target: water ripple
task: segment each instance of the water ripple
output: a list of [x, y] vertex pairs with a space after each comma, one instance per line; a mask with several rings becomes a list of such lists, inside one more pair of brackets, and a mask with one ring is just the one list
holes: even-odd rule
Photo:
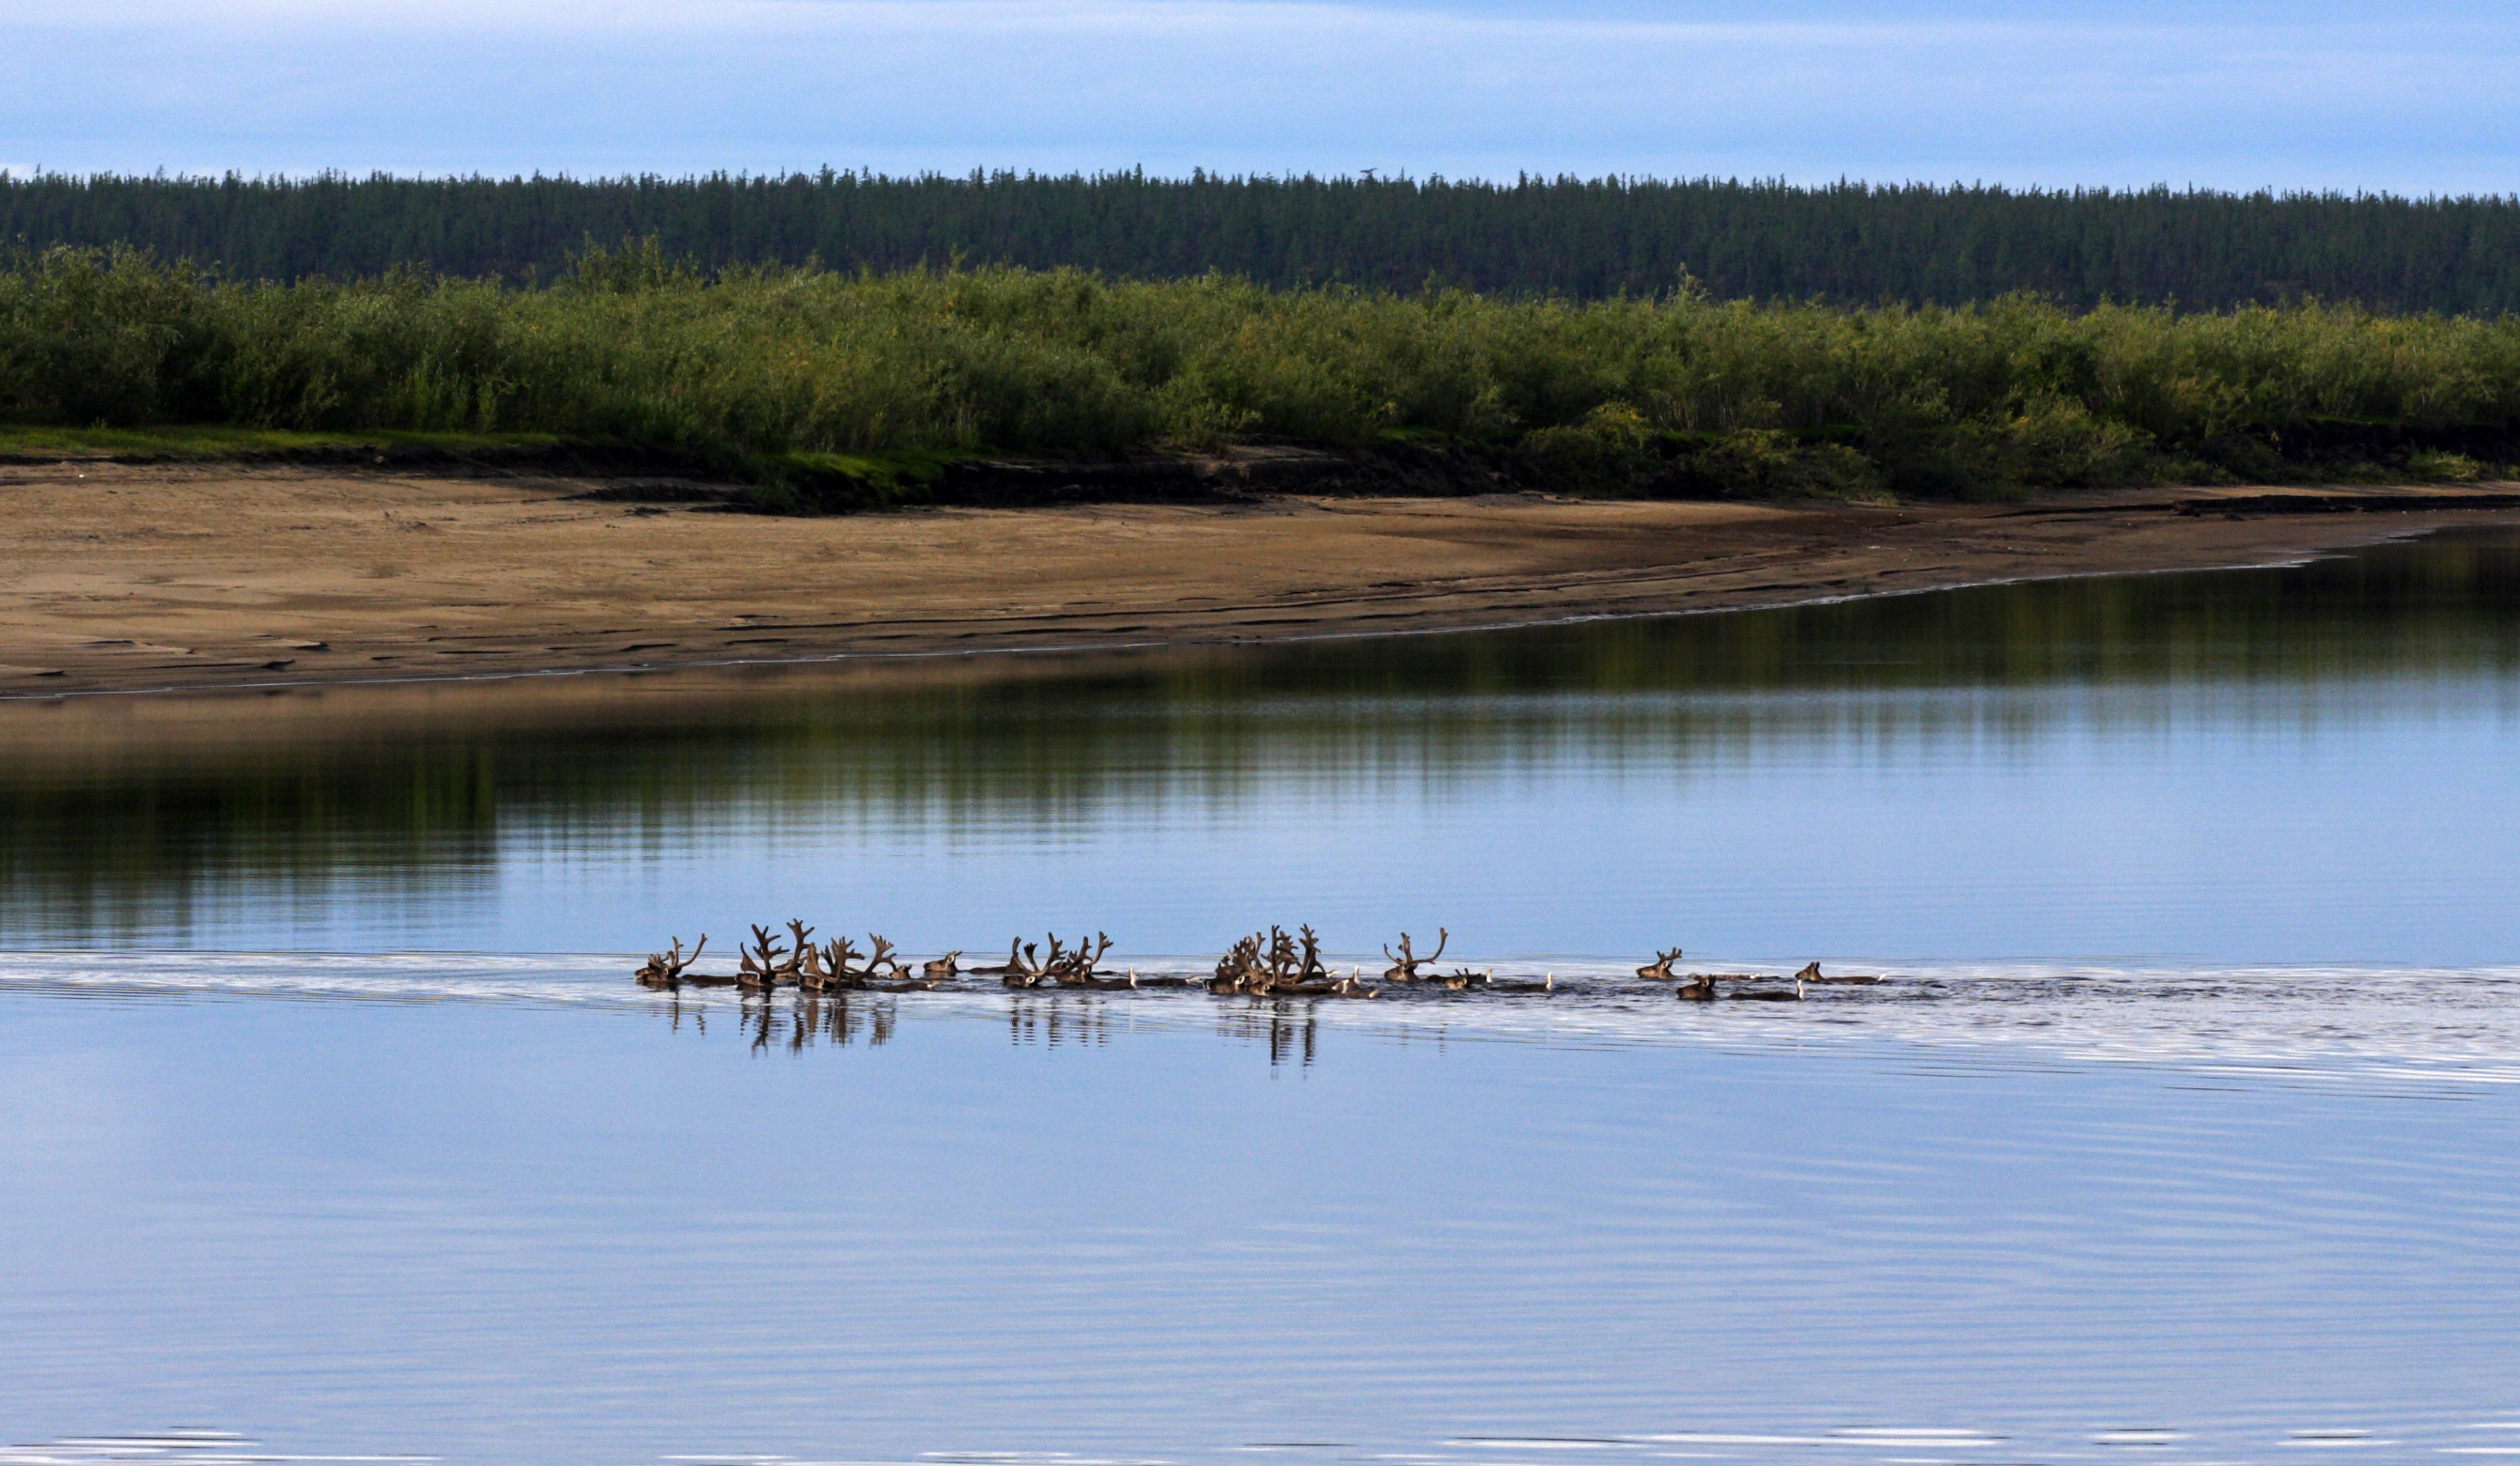
[[[1388, 985], [1377, 1001], [1217, 998], [1198, 990], [1012, 992], [982, 983], [916, 994], [824, 998], [820, 1007], [879, 1013], [884, 1026], [912, 1017], [1003, 1022], [1044, 1042], [1102, 1041], [1135, 1028], [1197, 1028], [1305, 1053], [1325, 1030], [1406, 1041], [1509, 1041], [1581, 1048], [1694, 1045], [1773, 1052], [1897, 1044], [1921, 1064], [2147, 1064], [2242, 1082], [2338, 1084], [2434, 1094], [2520, 1083], [2520, 967], [2194, 967], [2039, 963], [1883, 964], [1855, 959], [1825, 963], [1827, 971], [1881, 973], [1879, 985], [1812, 986], [1801, 1003], [1688, 1004], [1600, 959], [1535, 959], [1496, 966], [1499, 981], [1551, 977], [1557, 988], [1547, 995], [1492, 995]], [[785, 991], [767, 1003], [724, 988], [654, 994], [630, 985], [621, 956], [0, 953], [0, 991], [105, 999], [272, 998], [387, 1003], [484, 1002], [628, 1010], [756, 1024], [765, 1039], [806, 1047], [800, 997]], [[1160, 956], [1136, 964], [1143, 976], [1197, 976], [1203, 959]], [[1782, 974], [1796, 963], [1709, 958], [1705, 970]]]

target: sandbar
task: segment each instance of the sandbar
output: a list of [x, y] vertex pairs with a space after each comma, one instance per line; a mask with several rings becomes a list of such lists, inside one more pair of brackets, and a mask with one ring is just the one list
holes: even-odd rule
[[55, 697], [1203, 644], [1432, 631], [1775, 605], [2032, 577], [2271, 564], [2449, 525], [2520, 525], [2520, 490], [2509, 484], [2348, 489], [2178, 488], [2060, 494], [2002, 504], [1661, 502], [1506, 494], [1462, 498], [1255, 496], [1205, 503], [1108, 503], [1057, 508], [933, 509], [806, 520], [601, 498], [596, 481], [298, 468], [68, 462], [0, 469], [0, 698]]

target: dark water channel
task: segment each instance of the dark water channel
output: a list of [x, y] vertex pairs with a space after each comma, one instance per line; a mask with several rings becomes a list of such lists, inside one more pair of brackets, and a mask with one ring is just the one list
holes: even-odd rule
[[[0, 707], [0, 1462], [428, 1457], [466, 1462], [925, 1461], [1006, 1466], [1276, 1458], [1430, 1466], [1695, 1460], [1888, 1462], [2450, 1460], [2520, 1450], [2520, 538], [2454, 535], [2280, 570], [2029, 584], [1777, 612], [1277, 649]], [[1310, 922], [1350, 961], [1441, 923], [1470, 962], [1560, 981], [1549, 997], [1328, 1003], [979, 989], [822, 1002], [639, 991], [614, 954], [789, 915], [931, 952], [1100, 927], [1122, 966], [1192, 972], [1255, 924]], [[1621, 975], [1672, 941], [1713, 968], [1782, 971], [1812, 957], [1894, 979], [1795, 1004], [1680, 1005]]]

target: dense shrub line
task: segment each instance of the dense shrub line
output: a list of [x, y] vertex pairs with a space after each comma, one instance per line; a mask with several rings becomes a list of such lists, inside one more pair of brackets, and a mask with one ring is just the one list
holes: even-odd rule
[[2022, 296], [1962, 307], [1724, 303], [1688, 292], [1592, 302], [1263, 286], [1224, 276], [1132, 284], [1069, 270], [858, 273], [752, 266], [706, 275], [650, 243], [588, 252], [553, 285], [532, 289], [398, 272], [350, 282], [231, 283], [129, 251], [46, 250], [0, 270], [0, 421], [35, 425], [229, 424], [319, 431], [547, 433], [771, 465], [800, 456], [1201, 447], [1253, 436], [1358, 445], [1416, 438], [1491, 454], [1533, 482], [1606, 491], [1999, 493], [2017, 487], [2336, 476], [2470, 477], [2507, 451], [2520, 425], [2520, 319], [2391, 315], [2320, 303], [2202, 315], [2119, 305], [2076, 313]]
[[1429, 278], [1485, 294], [1598, 298], [1668, 291], [1686, 267], [1718, 298], [1961, 304], [2027, 290], [2079, 309], [2115, 299], [2213, 310], [2316, 298], [2394, 310], [2488, 314], [2520, 308], [2520, 199], [2144, 190], [2012, 191], [1997, 187], [1844, 183], [1815, 188], [1732, 180], [1527, 178], [1506, 183], [1363, 178], [984, 174], [897, 178], [828, 171], [817, 174], [678, 178], [397, 178], [0, 177], [0, 243], [137, 247], [212, 263], [240, 279], [357, 278], [402, 267], [520, 283], [554, 276], [584, 238], [651, 237], [707, 268], [769, 263], [886, 271], [953, 262], [1081, 268], [1133, 279], [1188, 278], [1216, 270], [1279, 287], [1339, 283], [1414, 293]]

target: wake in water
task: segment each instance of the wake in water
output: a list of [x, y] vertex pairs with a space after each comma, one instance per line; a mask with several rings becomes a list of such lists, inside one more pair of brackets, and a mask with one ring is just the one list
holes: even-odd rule
[[[1640, 980], [1632, 968], [1597, 959], [1554, 958], [1497, 964], [1496, 992], [1455, 990], [1433, 982], [1387, 988], [1377, 1002], [1338, 1002], [1298, 995], [1210, 996], [1199, 958], [1154, 956], [1137, 965], [1144, 986], [1134, 991], [943, 985], [911, 994], [716, 990], [647, 991], [622, 981], [623, 959], [608, 955], [396, 955], [0, 953], [0, 992], [113, 999], [277, 998], [399, 1003], [480, 1002], [640, 1010], [705, 1027], [711, 1014], [795, 1047], [880, 1013], [885, 1031], [910, 1017], [1009, 1022], [1017, 1033], [1207, 1027], [1293, 1051], [1328, 1033], [1600, 1046], [1714, 1045], [1774, 1051], [1892, 1044], [1921, 1059], [2148, 1064], [2218, 1076], [2427, 1089], [2520, 1083], [2520, 967], [2413, 968], [2142, 966], [2048, 963], [1826, 963], [1883, 975], [1874, 985], [1808, 985], [1800, 1003], [1676, 1002], [1673, 985]], [[1708, 965], [1746, 973], [1780, 972], [1785, 964], [1732, 959]]]

